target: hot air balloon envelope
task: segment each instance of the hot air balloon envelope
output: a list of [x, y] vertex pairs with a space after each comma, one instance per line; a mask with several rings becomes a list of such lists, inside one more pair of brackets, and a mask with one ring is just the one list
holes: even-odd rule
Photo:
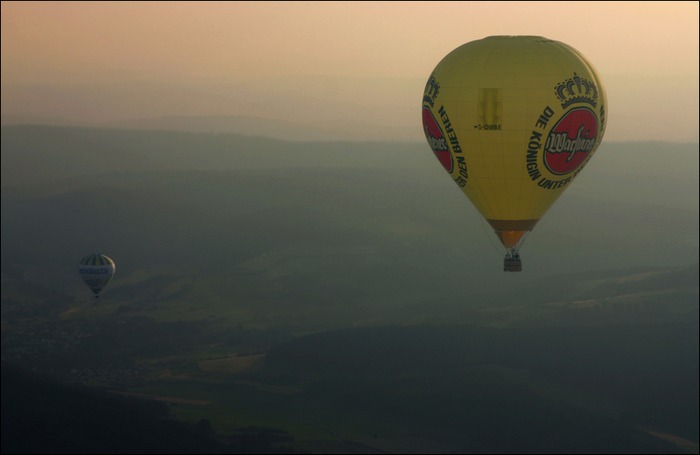
[[104, 254], [96, 253], [84, 257], [80, 262], [78, 269], [80, 275], [97, 298], [104, 287], [112, 278], [115, 272], [115, 264], [113, 260]]
[[[422, 119], [425, 136], [438, 161], [495, 231], [498, 238], [511, 256], [516, 253], [524, 234], [531, 230], [590, 160], [601, 142], [605, 130], [607, 104], [605, 91], [596, 70], [578, 51], [563, 43], [537, 36], [493, 36], [465, 44], [452, 51], [439, 62], [426, 83], [422, 105]], [[514, 265], [511, 271], [520, 271]]]

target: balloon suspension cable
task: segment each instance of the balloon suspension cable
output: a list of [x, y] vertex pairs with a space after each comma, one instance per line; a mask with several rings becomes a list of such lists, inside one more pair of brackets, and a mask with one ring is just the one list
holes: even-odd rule
[[486, 221], [483, 217], [479, 217], [481, 225], [486, 236], [489, 240], [490, 244], [495, 251], [502, 252], [504, 247], [498, 242], [496, 240], [493, 235], [493, 229]]
[[515, 245], [511, 248], [510, 247], [511, 252], [515, 252], [519, 253], [519, 252], [523, 247], [531, 231], [525, 231], [522, 236]]

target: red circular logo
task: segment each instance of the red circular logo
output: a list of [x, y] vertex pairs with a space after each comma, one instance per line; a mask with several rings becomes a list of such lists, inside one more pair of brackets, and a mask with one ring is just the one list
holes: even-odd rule
[[583, 164], [590, 153], [594, 150], [598, 133], [598, 125], [597, 118], [594, 112], [587, 108], [582, 107], [571, 110], [562, 117], [550, 132], [545, 144], [544, 155], [544, 162], [549, 171], [557, 175], [564, 175], [573, 172]]
[[432, 112], [429, 108], [424, 106], [423, 108], [422, 117], [424, 132], [427, 140], [434, 153], [444, 168], [451, 173], [453, 169], [453, 159], [449, 149], [448, 142], [443, 133]]

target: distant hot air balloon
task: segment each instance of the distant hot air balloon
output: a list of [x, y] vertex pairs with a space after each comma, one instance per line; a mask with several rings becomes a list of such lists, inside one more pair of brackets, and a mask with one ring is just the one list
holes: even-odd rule
[[426, 84], [422, 104], [423, 128], [430, 147], [450, 176], [493, 228], [506, 250], [504, 271], [518, 271], [522, 269], [519, 250], [524, 234], [532, 229], [588, 162], [602, 141], [606, 123], [607, 102], [604, 87], [595, 69], [578, 51], [563, 43], [537, 36], [493, 36], [464, 44], [452, 51], [439, 62]]
[[94, 253], [83, 258], [80, 262], [78, 269], [79, 273], [85, 282], [95, 295], [95, 298], [98, 298], [101, 291], [114, 275], [115, 269], [115, 264], [113, 260], [104, 254], [98, 253]]

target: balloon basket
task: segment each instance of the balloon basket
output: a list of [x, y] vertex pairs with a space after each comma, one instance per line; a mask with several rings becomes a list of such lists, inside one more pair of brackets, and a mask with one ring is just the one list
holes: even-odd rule
[[504, 259], [504, 272], [518, 272], [522, 271], [522, 262], [518, 253], [517, 252], [512, 254], [511, 253], [507, 253]]

